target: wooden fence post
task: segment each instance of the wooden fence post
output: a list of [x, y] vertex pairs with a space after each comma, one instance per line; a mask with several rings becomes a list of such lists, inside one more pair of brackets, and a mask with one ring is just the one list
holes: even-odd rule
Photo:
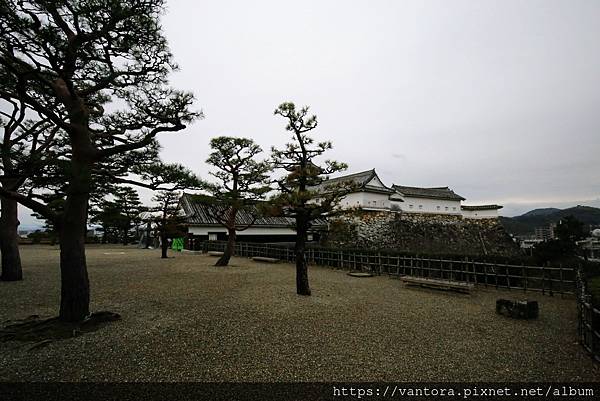
[[550, 276], [548, 281], [549, 283], [549, 292], [550, 296], [553, 296], [554, 291], [553, 290], [553, 270], [551, 269], [548, 270]]
[[561, 298], [564, 298], [564, 292], [563, 275], [563, 269], [562, 264], [563, 263], [559, 264], [560, 284], [560, 290]]
[[542, 294], [545, 294], [545, 262], [542, 266]]
[[498, 266], [495, 264], [494, 263], [493, 267], [495, 274], [495, 281], [496, 289], [500, 288], [499, 287], [498, 278]]
[[485, 285], [486, 289], [488, 285], [488, 278], [487, 265], [485, 264], [483, 264], [484, 270]]

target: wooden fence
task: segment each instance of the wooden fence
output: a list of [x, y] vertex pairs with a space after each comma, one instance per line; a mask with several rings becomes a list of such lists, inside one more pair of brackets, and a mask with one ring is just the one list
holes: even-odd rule
[[596, 308], [592, 301], [592, 296], [587, 289], [587, 284], [582, 270], [578, 269], [576, 278], [577, 284], [578, 325], [578, 330], [579, 342], [596, 361], [600, 362], [600, 309]]
[[[578, 334], [580, 343], [595, 360], [600, 362], [600, 310], [592, 304], [592, 296], [588, 293], [585, 279], [581, 268], [574, 269], [561, 267], [531, 266], [491, 263], [464, 259], [451, 259], [414, 257], [367, 251], [340, 250], [323, 248], [308, 248], [306, 254], [308, 263], [340, 269], [367, 271], [380, 275], [385, 274], [395, 276], [407, 275], [419, 277], [440, 278], [468, 282], [487, 287], [506, 288], [511, 290], [538, 291], [548, 295], [559, 294], [573, 294], [577, 295], [578, 317]], [[293, 262], [295, 255], [293, 248], [285, 245], [252, 243], [236, 243], [235, 255], [246, 257], [262, 256]], [[219, 241], [205, 241], [198, 247], [204, 251], [223, 251], [226, 243]]]
[[[536, 291], [549, 295], [558, 294], [575, 294], [576, 286], [576, 269], [563, 267], [533, 266], [503, 264], [470, 260], [466, 258], [458, 259], [415, 257], [365, 250], [356, 251], [321, 248], [309, 248], [305, 253], [309, 264], [332, 267], [337, 269], [367, 271], [379, 275], [385, 274], [395, 276], [409, 275], [419, 277], [445, 279], [473, 283], [487, 287], [506, 288], [511, 290]], [[234, 253], [239, 256], [250, 257], [258, 256], [275, 258], [291, 262], [295, 260], [294, 249], [286, 245], [238, 242]], [[226, 243], [221, 241], [205, 241], [198, 247], [204, 251], [223, 251]]]

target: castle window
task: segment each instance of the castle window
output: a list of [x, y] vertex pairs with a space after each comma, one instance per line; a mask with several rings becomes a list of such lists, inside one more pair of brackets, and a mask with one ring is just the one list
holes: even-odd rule
[[419, 205], [419, 209], [422, 209], [423, 207], [423, 205]]
[[435, 207], [438, 209], [436, 210], [440, 210], [441, 207], [439, 206]]
[[445, 210], [446, 211], [450, 210], [449, 209], [446, 205]]
[[412, 203], [410, 206], [409, 204], [409, 208], [412, 209], [413, 207]]

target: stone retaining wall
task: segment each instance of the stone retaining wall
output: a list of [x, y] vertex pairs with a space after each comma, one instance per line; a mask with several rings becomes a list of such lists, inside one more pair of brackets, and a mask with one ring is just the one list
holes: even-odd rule
[[516, 256], [521, 255], [519, 248], [508, 235], [497, 219], [464, 219], [460, 216], [379, 211], [354, 211], [330, 219], [329, 233], [325, 239], [325, 245], [348, 248], [362, 248], [393, 249], [422, 254], [496, 255], [507, 256]]

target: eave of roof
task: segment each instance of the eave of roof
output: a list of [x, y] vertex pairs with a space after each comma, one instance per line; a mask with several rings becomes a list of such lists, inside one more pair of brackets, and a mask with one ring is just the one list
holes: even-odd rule
[[[262, 229], [277, 228], [293, 228], [293, 224], [264, 224], [256, 225], [256, 224], [249, 227], [252, 228]], [[187, 223], [184, 225], [191, 227], [224, 227], [220, 224], [210, 223]], [[313, 221], [309, 231], [314, 228], [318, 229], [327, 227], [327, 223], [323, 220], [317, 222]]]
[[461, 208], [463, 210], [473, 211], [480, 210], [498, 210], [503, 208], [503, 206], [499, 205], [462, 205]]
[[388, 194], [392, 194], [396, 192], [386, 187], [385, 188], [381, 187], [365, 186], [361, 188], [356, 192], [366, 192], [375, 193]]
[[426, 188], [418, 187], [402, 186], [394, 184], [393, 183], [392, 187], [395, 191], [401, 194], [406, 197], [411, 197], [428, 199], [441, 199], [459, 201], [465, 200], [465, 198], [455, 193], [447, 187], [434, 187]]

